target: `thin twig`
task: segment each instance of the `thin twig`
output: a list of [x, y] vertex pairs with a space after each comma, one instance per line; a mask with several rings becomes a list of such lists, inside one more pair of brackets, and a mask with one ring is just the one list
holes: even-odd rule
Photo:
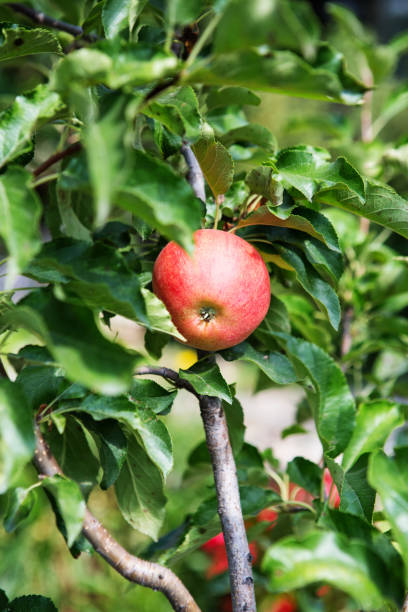
[[252, 557], [250, 553], [240, 501], [239, 490], [235, 463], [229, 438], [228, 428], [221, 400], [215, 397], [197, 394], [193, 387], [183, 379], [173, 370], [165, 367], [140, 367], [134, 374], [139, 375], [147, 374], [160, 376], [170, 381], [177, 387], [186, 389], [194, 394], [199, 400], [200, 410], [205, 430], [207, 445], [212, 462], [218, 506], [218, 513], [220, 517], [225, 543], [229, 567], [229, 573], [233, 606], [234, 611], [256, 612], [256, 607], [251, 563]]
[[76, 37], [82, 37], [89, 42], [93, 42], [98, 39], [95, 35], [89, 34], [85, 35], [82, 27], [63, 21], [54, 18], [46, 15], [41, 11], [37, 11], [21, 3], [5, 3], [10, 9], [27, 17], [37, 24], [46, 26], [66, 32]]
[[201, 396], [196, 392], [194, 388], [187, 380], [183, 379], [173, 370], [169, 368], [164, 367], [148, 366], [142, 366], [135, 371], [134, 375], [138, 376], [143, 375], [152, 375], [159, 376], [173, 383], [177, 388], [184, 389], [188, 391], [194, 395], [195, 395], [199, 400]]
[[33, 171], [33, 176], [37, 177], [50, 167], [65, 157], [73, 155], [81, 150], [82, 146], [80, 142], [75, 142], [69, 146], [65, 149], [52, 155]]
[[[129, 581], [160, 591], [164, 594], [177, 612], [200, 612], [199, 608], [186, 588], [177, 576], [169, 569], [158, 564], [146, 561], [130, 554], [116, 541], [108, 531], [93, 515], [90, 511], [86, 508], [82, 532], [98, 553], [120, 574]], [[51, 476], [63, 473], [58, 463], [52, 454], [41, 433], [38, 424], [35, 428], [36, 438], [36, 446], [34, 463], [40, 476]]]
[[189, 182], [192, 187], [195, 194], [200, 200], [204, 202], [206, 201], [205, 190], [205, 183], [203, 173], [196, 157], [192, 149], [189, 145], [185, 143], [181, 148], [181, 152], [187, 164], [189, 171], [187, 178]]

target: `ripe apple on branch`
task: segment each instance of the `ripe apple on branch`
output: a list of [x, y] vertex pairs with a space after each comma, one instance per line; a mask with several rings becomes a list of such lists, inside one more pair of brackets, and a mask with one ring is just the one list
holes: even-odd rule
[[153, 273], [153, 288], [155, 293], [165, 304], [176, 327], [192, 347], [208, 351], [215, 351], [231, 347], [243, 341], [257, 328], [264, 318], [268, 310], [270, 302], [270, 281], [268, 271], [262, 257], [252, 245], [236, 235], [215, 229], [205, 229], [194, 232], [195, 249], [191, 257], [175, 242], [170, 242], [160, 253], [155, 263]]

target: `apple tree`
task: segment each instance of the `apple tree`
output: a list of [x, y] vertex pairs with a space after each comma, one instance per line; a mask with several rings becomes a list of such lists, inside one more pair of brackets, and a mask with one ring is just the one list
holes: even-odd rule
[[[405, 422], [407, 398], [408, 280], [406, 240], [408, 233], [408, 122], [400, 121], [408, 107], [407, 85], [395, 77], [398, 61], [408, 49], [408, 35], [403, 33], [382, 46], [345, 7], [329, 5], [329, 25], [323, 28], [308, 2], [283, 0], [101, 0], [70, 4], [62, 0], [34, 0], [26, 3], [1, 3], [0, 224], [2, 284], [0, 295], [0, 510], [6, 533], [35, 530], [39, 504], [49, 504], [71, 555], [97, 553], [127, 580], [162, 592], [174, 610], [256, 610], [256, 600], [265, 611], [290, 610], [400, 610], [408, 587], [408, 440]], [[269, 276], [267, 315], [258, 326], [259, 299], [251, 299], [254, 324], [239, 344], [211, 344], [212, 352], [198, 350], [195, 364], [175, 371], [161, 357], [165, 346], [185, 341], [180, 324], [187, 297], [180, 294], [171, 314], [152, 287], [153, 264], [170, 241], [194, 259], [194, 234], [199, 229], [223, 231], [254, 250]], [[322, 447], [319, 463], [298, 455], [283, 467], [270, 449], [260, 450], [246, 441], [243, 413], [234, 384], [228, 384], [222, 371], [226, 362], [251, 363], [255, 391], [296, 384], [305, 390], [293, 424], [282, 435], [300, 436], [311, 421]], [[192, 410], [201, 410], [203, 438], [190, 454], [187, 470], [172, 491], [165, 481], [174, 468], [173, 445], [166, 418], [180, 389], [187, 393]], [[93, 490], [115, 491], [118, 515], [146, 539], [137, 551], [114, 538], [89, 499]], [[222, 562], [222, 569], [182, 582], [177, 571], [198, 548]], [[46, 594], [27, 595], [23, 587], [15, 600], [0, 590], [0, 610], [56, 610]], [[216, 274], [230, 302], [229, 268], [241, 276], [243, 289], [250, 269], [241, 270], [241, 257], [230, 256], [205, 267], [208, 278]], [[143, 345], [124, 344], [110, 329], [117, 314], [144, 331]], [[179, 496], [179, 526], [166, 531], [167, 496]], [[200, 325], [217, 316], [208, 303]], [[243, 310], [235, 324], [244, 329], [250, 314]]]

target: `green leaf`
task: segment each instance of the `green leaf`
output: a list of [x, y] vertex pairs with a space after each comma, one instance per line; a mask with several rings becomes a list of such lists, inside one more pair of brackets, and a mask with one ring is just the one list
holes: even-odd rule
[[157, 414], [167, 414], [171, 407], [177, 394], [177, 390], [167, 390], [160, 385], [153, 381], [149, 380], [134, 378], [130, 391], [130, 395], [129, 398], [132, 403], [139, 408], [143, 408], [152, 410]]
[[86, 427], [96, 434], [99, 450], [100, 462], [103, 473], [102, 479], [100, 485], [102, 489], [108, 489], [117, 479], [126, 457], [127, 451], [127, 440], [121, 429], [120, 425], [114, 419], [107, 419], [98, 423], [92, 419], [86, 420]]
[[18, 57], [41, 53], [56, 53], [62, 55], [62, 49], [57, 37], [50, 30], [41, 28], [32, 28], [15, 24], [0, 24], [1, 37], [0, 48], [0, 61], [11, 60]]
[[61, 101], [57, 93], [53, 92], [45, 85], [38, 85], [33, 91], [25, 95], [20, 95], [16, 97], [14, 103], [8, 108], [0, 113], [0, 168], [31, 148], [31, 135], [36, 125], [39, 120], [49, 118], [54, 116], [62, 106]]
[[91, 245], [87, 242], [63, 238], [45, 244], [40, 252], [28, 268], [27, 274], [40, 282], [59, 282], [65, 284], [67, 291], [72, 291], [79, 296], [88, 307], [100, 310], [105, 310], [128, 318], [146, 325], [148, 324], [145, 306], [138, 277], [134, 272], [130, 270], [124, 258], [117, 249], [98, 243]]
[[143, 9], [146, 3], [146, 0], [107, 0], [104, 4], [102, 10], [102, 22], [106, 37], [109, 38], [113, 38], [119, 34], [123, 29], [127, 28], [131, 31], [139, 14]]
[[228, 190], [232, 184], [234, 172], [234, 165], [231, 156], [226, 148], [219, 142], [215, 141], [211, 138], [203, 138], [194, 144], [193, 150], [206, 180], [214, 196], [224, 195]]
[[27, 595], [20, 597], [16, 598], [11, 602], [7, 606], [7, 612], [27, 612], [28, 610], [31, 612], [57, 612], [57, 609], [53, 603], [49, 598], [44, 597], [40, 595]]
[[253, 363], [271, 380], [276, 383], [284, 385], [296, 382], [298, 378], [292, 365], [286, 357], [278, 352], [262, 353], [253, 348], [247, 341], [238, 345], [220, 352], [221, 356], [228, 361], [239, 359]]
[[121, 511], [125, 519], [136, 529], [148, 535], [156, 541], [164, 518], [166, 498], [163, 493], [163, 481], [159, 470], [149, 458], [135, 436], [130, 436], [128, 443], [128, 454], [118, 479], [115, 484], [116, 497]]
[[36, 490], [32, 488], [25, 489], [20, 487], [17, 487], [10, 492], [10, 496], [8, 502], [7, 512], [4, 518], [4, 527], [7, 532], [10, 533], [17, 529], [27, 525], [33, 521], [37, 515], [38, 505], [38, 498]]
[[167, 17], [170, 25], [172, 28], [175, 24], [182, 25], [191, 23], [195, 21], [199, 15], [202, 9], [202, 0], [167, 0]]
[[306, 150], [302, 147], [298, 148], [294, 147], [279, 151], [275, 164], [270, 162], [275, 171], [274, 178], [280, 181], [285, 188], [295, 187], [307, 200], [311, 201], [316, 193], [324, 189], [329, 189], [338, 187], [345, 188], [363, 204], [365, 199], [365, 188], [363, 179], [345, 158], [339, 157], [336, 161], [331, 163], [322, 160], [320, 149], [317, 155], [314, 151]]
[[126, 183], [120, 186], [116, 204], [134, 213], [170, 240], [175, 240], [191, 253], [193, 246], [192, 233], [201, 227], [201, 203], [195, 196], [188, 182], [173, 172], [169, 165], [141, 151], [134, 151], [132, 172]]
[[137, 433], [150, 459], [161, 471], [165, 479], [173, 465], [172, 446], [171, 440], [167, 429], [163, 422], [157, 418], [154, 412], [149, 407], [138, 408], [130, 401], [123, 397], [101, 397], [90, 395], [79, 405], [71, 407], [63, 407], [56, 413], [62, 413], [72, 410], [89, 414], [94, 420], [99, 421], [107, 419], [114, 419], [127, 425], [132, 431]]
[[102, 83], [110, 88], [115, 89], [130, 85], [144, 85], [149, 84], [154, 80], [163, 79], [174, 74], [178, 66], [178, 60], [174, 54], [168, 53], [160, 48], [156, 48], [144, 43], [130, 43], [119, 45], [117, 41], [103, 40], [98, 43], [99, 49], [93, 48], [83, 48], [72, 52], [61, 60], [52, 74], [51, 83], [52, 88], [63, 93], [78, 91], [79, 85], [88, 86]]
[[323, 214], [302, 206], [294, 208], [292, 212], [287, 218], [283, 219], [274, 214], [276, 211], [271, 209], [267, 206], [262, 206], [240, 221], [234, 229], [238, 229], [249, 226], [254, 226], [262, 225], [292, 229], [306, 233], [325, 244], [329, 248], [335, 252], [341, 253], [336, 232], [333, 226], [327, 217]]
[[365, 609], [384, 610], [384, 598], [383, 593], [387, 591], [386, 584], [387, 579], [384, 565], [376, 555], [360, 541], [346, 539], [343, 535], [322, 531], [313, 531], [298, 539], [292, 536], [285, 538], [267, 550], [262, 564], [263, 570], [269, 573], [269, 587], [274, 591], [289, 591], [318, 582], [327, 583], [347, 593], [357, 601], [359, 606]]
[[265, 150], [269, 155], [273, 155], [276, 151], [277, 145], [276, 139], [267, 128], [258, 124], [253, 123], [240, 127], [229, 131], [221, 137], [221, 141], [224, 146], [228, 147], [234, 144], [243, 142], [256, 145]]
[[354, 428], [355, 416], [355, 407], [353, 398], [343, 373], [334, 361], [322, 349], [315, 345], [305, 341], [280, 332], [272, 332], [278, 341], [282, 344], [295, 366], [299, 376], [308, 377], [314, 386], [312, 391], [306, 378], [304, 383], [306, 392], [314, 413], [317, 430], [324, 449], [327, 456], [335, 457], [343, 451], [349, 442]]
[[408, 206], [407, 201], [396, 193], [391, 187], [370, 179], [366, 181], [366, 191], [365, 202], [362, 203], [358, 197], [354, 195], [347, 189], [328, 189], [318, 194], [314, 200], [347, 210], [355, 214], [363, 216], [374, 222], [389, 228], [406, 238], [408, 237]]
[[49, 366], [37, 365], [27, 365], [19, 373], [16, 380], [25, 396], [27, 402], [31, 409], [37, 410], [41, 404], [47, 404], [53, 400], [64, 388], [67, 384], [64, 380], [61, 369]]
[[243, 409], [240, 403], [236, 397], [234, 397], [231, 404], [223, 402], [223, 409], [226, 417], [228, 428], [230, 442], [234, 455], [238, 455], [243, 447], [244, 441], [245, 430]]
[[154, 293], [142, 287], [141, 292], [145, 301], [145, 305], [150, 329], [156, 331], [172, 336], [182, 342], [186, 342], [185, 338], [182, 336], [173, 323], [171, 317], [164, 304]]
[[48, 491], [53, 498], [60, 514], [64, 522], [67, 534], [67, 543], [70, 548], [81, 533], [86, 507], [85, 502], [79, 487], [75, 482], [57, 474], [55, 476], [44, 478], [42, 482], [43, 487]]
[[408, 490], [407, 467], [407, 455], [405, 448], [401, 455], [394, 458], [388, 457], [381, 451], [372, 454], [370, 458], [368, 474], [369, 482], [377, 491], [380, 495], [384, 513], [391, 526], [393, 537], [399, 546], [404, 560], [405, 570], [405, 583], [408, 579], [408, 533], [406, 527], [408, 512]]
[[94, 225], [98, 227], [105, 223], [111, 210], [113, 197], [117, 187], [125, 178], [124, 169], [123, 140], [125, 124], [119, 120], [123, 113], [123, 101], [115, 105], [98, 121], [91, 121], [84, 131], [83, 140], [87, 157], [87, 165], [94, 198], [94, 206], [95, 214]]
[[303, 457], [296, 457], [288, 463], [287, 472], [291, 482], [293, 482], [302, 487], [307, 491], [311, 493], [316, 497], [320, 496], [321, 483], [322, 477], [322, 469], [314, 463]]
[[236, 0], [228, 3], [224, 14], [218, 27], [215, 38], [215, 47], [217, 52], [229, 52], [237, 49], [250, 48], [270, 43], [273, 47], [284, 48], [300, 51], [307, 57], [314, 57], [315, 49], [320, 33], [320, 24], [310, 5], [306, 2], [297, 2], [283, 1], [265, 4], [260, 0], [255, 0], [247, 5]]
[[271, 302], [266, 316], [255, 332], [255, 336], [262, 338], [271, 330], [280, 331], [290, 333], [291, 328], [288, 311], [284, 303], [274, 295], [271, 295]]
[[223, 377], [217, 364], [205, 359], [197, 362], [187, 370], [180, 369], [179, 374], [181, 378], [188, 381], [200, 395], [204, 395], [218, 397], [231, 405], [232, 399], [229, 387]]
[[197, 97], [193, 89], [188, 86], [184, 86], [176, 89], [170, 92], [157, 97], [147, 107], [142, 110], [144, 114], [155, 119], [164, 125], [172, 132], [186, 139], [191, 142], [194, 142], [200, 138], [202, 126], [202, 120], [199, 108]]
[[44, 342], [56, 361], [64, 368], [67, 379], [80, 383], [93, 390], [109, 395], [115, 395], [126, 391], [130, 386], [133, 370], [138, 357], [129, 353], [119, 345], [111, 342], [104, 338], [97, 329], [92, 313], [84, 307], [72, 305], [57, 300], [47, 291], [35, 291], [16, 307], [3, 314], [3, 321], [15, 328], [23, 328], [32, 333]]
[[351, 467], [361, 455], [381, 449], [389, 435], [394, 429], [404, 423], [404, 417], [398, 404], [387, 400], [380, 399], [366, 402], [360, 405], [356, 417], [356, 422], [353, 434], [344, 452], [342, 466], [345, 471], [349, 470]]
[[95, 456], [95, 449], [93, 449], [89, 439], [89, 433], [78, 420], [70, 416], [66, 419], [63, 433], [60, 435], [54, 427], [46, 436], [46, 440], [50, 448], [52, 453], [56, 458], [65, 476], [78, 484], [83, 495], [86, 501], [92, 490], [98, 482], [99, 462]]
[[206, 106], [209, 111], [215, 108], [224, 107], [232, 105], [252, 105], [257, 106], [261, 103], [261, 99], [247, 88], [241, 87], [222, 87], [217, 90], [212, 89], [209, 93], [206, 99]]
[[276, 245], [276, 249], [286, 263], [290, 265], [296, 273], [297, 279], [301, 285], [326, 311], [330, 322], [333, 328], [337, 330], [340, 323], [341, 313], [339, 300], [336, 293], [330, 285], [320, 277], [309, 263], [305, 261], [295, 249], [288, 249], [280, 245]]
[[293, 52], [276, 50], [267, 51], [266, 56], [262, 54], [263, 49], [251, 49], [234, 51], [209, 56], [205, 59], [195, 62], [185, 74], [184, 81], [191, 83], [200, 83], [209, 85], [228, 86], [241, 86], [260, 91], [266, 91], [349, 104], [361, 103], [363, 95], [366, 89], [363, 85], [345, 72], [342, 55], [327, 46], [323, 46], [312, 66]]
[[[367, 478], [368, 460], [368, 454], [360, 456], [360, 457], [350, 470], [343, 474], [341, 487], [338, 487], [341, 499], [340, 510], [359, 516], [371, 524], [375, 500], [375, 492], [368, 482]], [[329, 460], [329, 468], [333, 469], [332, 465]]]
[[27, 171], [18, 166], [10, 167], [7, 172], [0, 176], [0, 235], [3, 239], [9, 254], [6, 284], [7, 288], [11, 288], [18, 274], [22, 272], [27, 264], [41, 247], [41, 239], [39, 229], [39, 224], [41, 213], [41, 203], [35, 191], [29, 187], [31, 176]]
[[19, 476], [23, 467], [33, 456], [35, 445], [32, 414], [23, 394], [17, 384], [1, 378], [0, 386], [0, 494], [4, 493], [7, 489], [15, 483]]

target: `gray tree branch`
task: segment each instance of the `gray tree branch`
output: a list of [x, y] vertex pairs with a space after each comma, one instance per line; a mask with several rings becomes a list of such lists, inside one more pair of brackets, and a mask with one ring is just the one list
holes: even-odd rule
[[203, 173], [196, 157], [191, 147], [187, 144], [183, 144], [181, 148], [181, 152], [186, 162], [189, 169], [188, 178], [187, 176], [189, 182], [192, 187], [195, 194], [200, 200], [204, 202], [206, 201], [205, 190], [205, 182]]
[[76, 37], [82, 36], [86, 40], [90, 42], [97, 40], [97, 37], [93, 35], [85, 35], [82, 27], [63, 21], [54, 18], [46, 15], [41, 11], [34, 10], [32, 8], [21, 3], [14, 3], [10, 2], [5, 4], [13, 11], [24, 15], [36, 23], [40, 25], [46, 26], [66, 32]]
[[[122, 547], [93, 515], [90, 511], [86, 509], [82, 532], [98, 553], [120, 574], [129, 581], [160, 591], [165, 595], [176, 612], [201, 612], [199, 608], [189, 592], [177, 576], [169, 569], [158, 564], [149, 562], [132, 555]], [[35, 429], [36, 437], [36, 447], [34, 459], [34, 463], [39, 475], [50, 476], [63, 473], [58, 463], [52, 454], [41, 433], [40, 429], [37, 424]]]
[[215, 397], [200, 395], [173, 370], [159, 367], [143, 367], [136, 370], [135, 375], [147, 374], [160, 376], [170, 381], [177, 387], [186, 389], [198, 397], [201, 415], [203, 421], [208, 449], [210, 454], [214, 476], [218, 507], [225, 543], [228, 560], [232, 602], [234, 612], [256, 612], [256, 607], [251, 558], [240, 501], [239, 490], [235, 463], [229, 438], [228, 428], [221, 400]]

